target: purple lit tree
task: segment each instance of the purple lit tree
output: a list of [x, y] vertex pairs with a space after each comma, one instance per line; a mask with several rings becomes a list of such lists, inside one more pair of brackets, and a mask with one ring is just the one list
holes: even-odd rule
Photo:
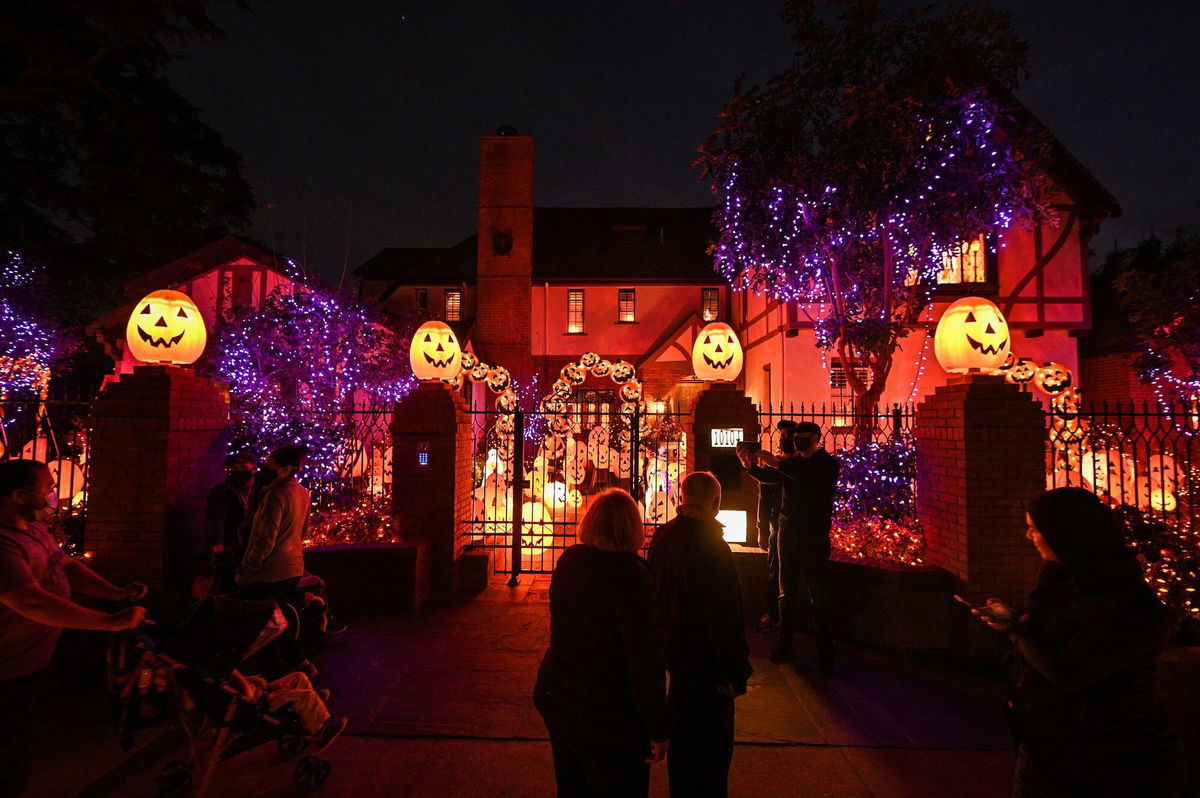
[[740, 78], [712, 137], [699, 148], [696, 164], [723, 200], [715, 215], [720, 234], [715, 251], [717, 265], [733, 287], [804, 306], [814, 315], [818, 345], [837, 353], [863, 418], [876, 405], [886, 385], [895, 351], [928, 304], [946, 255], [982, 235], [993, 237], [1016, 221], [1048, 219], [1039, 167], [1047, 141], [1032, 125], [1019, 122], [1003, 100], [1025, 70], [1025, 45], [1017, 39], [1006, 14], [968, 7], [938, 16], [912, 10], [886, 20], [876, 0], [787, 0], [784, 13], [796, 47], [794, 65], [762, 86], [743, 90]]
[[414, 386], [406, 356], [408, 341], [347, 297], [316, 286], [295, 283], [270, 293], [262, 309], [229, 322], [219, 335], [215, 365], [216, 376], [230, 385], [231, 409], [235, 421], [233, 449], [249, 446], [261, 454], [282, 443], [300, 441], [311, 447], [307, 476], [315, 480], [335, 480], [346, 477], [355, 456], [355, 409], [388, 408]]
[[42, 268], [27, 263], [17, 252], [8, 252], [0, 267], [0, 399], [21, 396], [37, 397], [46, 389], [52, 363], [63, 354], [68, 342], [59, 325], [39, 313], [38, 300], [41, 295]]

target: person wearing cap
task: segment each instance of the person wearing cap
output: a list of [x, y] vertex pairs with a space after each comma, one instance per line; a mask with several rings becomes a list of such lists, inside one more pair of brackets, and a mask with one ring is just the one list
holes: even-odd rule
[[204, 510], [204, 534], [206, 547], [211, 557], [213, 575], [218, 593], [230, 593], [236, 588], [234, 580], [242, 546], [239, 530], [247, 518], [256, 462], [252, 453], [244, 451], [227, 457], [225, 462], [226, 478], [210, 491]]
[[782, 460], [762, 451], [738, 453], [749, 475], [761, 483], [782, 484], [783, 497], [777, 541], [779, 576], [779, 601], [780, 621], [779, 638], [769, 654], [773, 662], [787, 662], [794, 658], [793, 639], [801, 590], [806, 591], [811, 610], [817, 646], [819, 672], [829, 677], [833, 672], [833, 641], [828, 598], [828, 561], [831, 551], [830, 539], [834, 498], [840, 465], [837, 459], [822, 448], [822, 430], [814, 422], [800, 422], [792, 430], [791, 438], [796, 456]]
[[1009, 696], [1010, 722], [1018, 748], [1014, 797], [1059, 796], [1173, 798], [1182, 794], [1182, 769], [1177, 742], [1168, 729], [1166, 712], [1155, 696], [1156, 665], [1168, 642], [1173, 623], [1169, 613], [1146, 582], [1135, 554], [1126, 546], [1119, 518], [1093, 493], [1082, 488], [1064, 487], [1040, 493], [1028, 507], [1025, 534], [1044, 561], [1036, 584], [1018, 611], [993, 597], [973, 612], [992, 628], [1008, 633], [1013, 649]]

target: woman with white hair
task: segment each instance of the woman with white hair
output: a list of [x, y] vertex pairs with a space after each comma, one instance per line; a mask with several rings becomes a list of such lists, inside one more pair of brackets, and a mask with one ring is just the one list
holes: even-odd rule
[[597, 495], [577, 527], [578, 544], [566, 549], [556, 565], [550, 588], [551, 642], [539, 670], [534, 699], [549, 731], [559, 798], [635, 798], [649, 794], [649, 763], [663, 760], [667, 749], [668, 719], [666, 706], [664, 657], [656, 623], [651, 575], [639, 553], [645, 538], [640, 511], [629, 493], [613, 488]]

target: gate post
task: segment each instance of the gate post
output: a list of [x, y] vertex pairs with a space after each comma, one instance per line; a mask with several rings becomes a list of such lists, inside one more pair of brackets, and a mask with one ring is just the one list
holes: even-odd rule
[[[746, 524], [746, 539], [740, 542], [746, 544], [757, 531], [757, 482], [745, 475], [735, 452], [735, 440], [757, 440], [760, 432], [758, 412], [751, 400], [730, 383], [711, 383], [698, 394], [693, 406], [691, 422], [691, 440], [688, 447], [689, 470], [710, 470], [722, 485], [722, 509], [745, 512]], [[731, 430], [728, 434], [720, 432], [714, 437], [713, 430]]]
[[417, 556], [417, 605], [424, 597], [423, 584], [442, 594], [456, 589], [455, 564], [466, 545], [457, 528], [458, 519], [468, 517], [471, 505], [471, 436], [465, 401], [459, 393], [440, 382], [425, 382], [397, 404], [391, 427], [393, 439], [393, 522], [402, 539], [418, 544], [428, 540], [428, 557]]
[[85, 544], [91, 550], [98, 570], [117, 585], [136, 580], [149, 585], [152, 606], [162, 611], [189, 600], [191, 560], [203, 551], [203, 515], [208, 492], [223, 479], [223, 466], [229, 426], [228, 400], [216, 384], [188, 369], [171, 366], [140, 365], [100, 391], [93, 408]]
[[[976, 603], [993, 596], [1009, 602], [1019, 599], [1033, 584], [1041, 562], [1034, 548], [1024, 536], [1024, 514], [1029, 501], [1045, 487], [1045, 421], [1041, 405], [1016, 387], [992, 375], [969, 374], [953, 377], [919, 405], [914, 429], [917, 445], [917, 512], [927, 543], [926, 563], [942, 567], [955, 576], [961, 592]], [[971, 660], [994, 659], [1004, 641], [973, 618], [964, 618], [965, 627], [958, 630], [957, 654]]]

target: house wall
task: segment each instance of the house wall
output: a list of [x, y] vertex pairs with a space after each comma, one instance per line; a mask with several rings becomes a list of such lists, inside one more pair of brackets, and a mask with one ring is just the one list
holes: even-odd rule
[[[1085, 247], [1076, 221], [1065, 211], [1060, 229], [1014, 230], [1003, 239], [995, 257], [996, 285], [979, 285], [979, 293], [1000, 305], [1010, 323], [1011, 349], [1016, 355], [1042, 363], [1050, 360], [1064, 364], [1079, 377], [1077, 340], [1070, 332], [1088, 328], [1086, 272], [1083, 257]], [[801, 307], [790, 330], [786, 307], [760, 296], [742, 293], [734, 300], [734, 322], [745, 351], [743, 383], [747, 392], [758, 404], [830, 404], [833, 400], [828, 367], [832, 352], [823, 357], [816, 345], [811, 322], [826, 310], [816, 306]], [[889, 404], [915, 402], [948, 381], [933, 353], [932, 331], [946, 306], [964, 294], [939, 295], [923, 315], [921, 324], [901, 341], [882, 401]]]
[[418, 288], [428, 291], [426, 312], [431, 319], [445, 319], [445, 302], [447, 290], [454, 289], [462, 291], [461, 321], [475, 318], [475, 287], [464, 284], [456, 285], [445, 285], [411, 286], [400, 286], [379, 306], [381, 311], [398, 316], [417, 313], [416, 295]]

